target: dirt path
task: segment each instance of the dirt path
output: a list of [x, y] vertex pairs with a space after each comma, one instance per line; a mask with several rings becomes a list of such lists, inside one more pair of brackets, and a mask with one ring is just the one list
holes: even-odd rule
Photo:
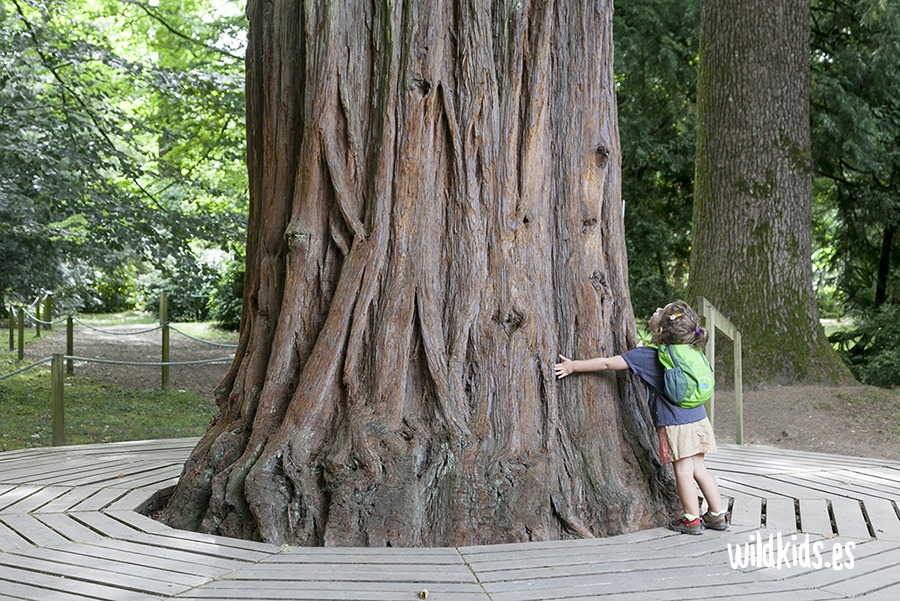
[[[95, 329], [77, 324], [74, 329], [74, 356], [96, 359], [137, 362], [161, 362], [161, 330], [149, 325], [102, 326]], [[126, 387], [145, 388], [154, 388], [161, 386], [161, 369], [157, 367], [127, 366], [92, 363], [76, 361], [74, 367], [76, 374]], [[214, 399], [214, 391], [226, 372], [229, 363], [216, 363], [188, 366], [170, 366], [169, 385], [172, 389], [189, 390], [210, 400]], [[233, 356], [234, 349], [206, 344], [187, 337], [171, 329], [169, 361], [173, 362], [211, 359]], [[50, 332], [44, 332], [41, 338], [26, 346], [26, 358], [33, 361], [41, 359], [54, 353], [66, 353], [65, 328], [57, 326]], [[194, 338], [206, 339], [200, 334]]]

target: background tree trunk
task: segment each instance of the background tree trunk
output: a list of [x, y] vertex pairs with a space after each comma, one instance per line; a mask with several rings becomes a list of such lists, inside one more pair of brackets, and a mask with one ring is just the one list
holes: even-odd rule
[[812, 285], [811, 240], [811, 170], [809, 116], [809, 0], [703, 1], [701, 19], [702, 30], [698, 87], [698, 137], [689, 297], [706, 296], [737, 324], [746, 346], [743, 365], [745, 382], [752, 384], [834, 383], [848, 382], [853, 378], [827, 340], [819, 321]]
[[251, 198], [244, 311], [239, 353], [218, 393], [220, 412], [190, 458], [163, 519], [174, 526], [281, 543], [312, 545], [453, 545], [613, 534], [660, 524], [673, 503], [668, 471], [660, 469], [644, 397], [626, 374], [554, 379], [551, 367], [559, 352], [580, 356], [623, 353], [635, 343], [626, 272], [612, 55], [612, 2], [437, 2], [307, 3], [251, 0], [247, 85], [249, 167]]

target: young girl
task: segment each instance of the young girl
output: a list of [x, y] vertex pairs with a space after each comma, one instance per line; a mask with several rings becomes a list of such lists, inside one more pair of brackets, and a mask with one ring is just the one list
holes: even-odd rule
[[[730, 521], [730, 513], [725, 510], [715, 478], [707, 469], [704, 462], [704, 453], [717, 451], [712, 428], [703, 405], [688, 410], [668, 401], [664, 392], [663, 366], [659, 361], [656, 347], [639, 347], [620, 355], [607, 358], [601, 357], [584, 360], [570, 360], [562, 355], [554, 368], [558, 378], [563, 378], [574, 372], [585, 372], [629, 369], [648, 385], [651, 412], [658, 431], [660, 443], [660, 458], [663, 463], [673, 462], [677, 490], [684, 512], [683, 517], [672, 521], [668, 525], [670, 529], [687, 534], [701, 534], [704, 528], [726, 530]], [[690, 344], [702, 350], [708, 339], [708, 332], [700, 326], [699, 317], [687, 303], [679, 300], [657, 309], [649, 321], [653, 344]], [[696, 489], [698, 485], [709, 506], [708, 511], [701, 516]]]

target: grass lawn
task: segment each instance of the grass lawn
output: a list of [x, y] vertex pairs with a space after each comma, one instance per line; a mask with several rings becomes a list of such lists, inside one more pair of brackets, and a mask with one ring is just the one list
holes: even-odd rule
[[[80, 444], [199, 436], [204, 432], [216, 409], [209, 401], [191, 392], [153, 389], [144, 390], [121, 387], [75, 375], [66, 378], [64, 390], [65, 402], [66, 444]], [[0, 451], [51, 445], [51, 385], [49, 363], [0, 381]], [[3, 340], [0, 355], [0, 377], [31, 364], [27, 361], [19, 362], [15, 351], [8, 351], [8, 344]], [[215, 330], [203, 324], [178, 324], [179, 329], [193, 336], [211, 339]], [[86, 321], [93, 324], [154, 323], [121, 319], [96, 320], [92, 319]], [[235, 336], [224, 333], [214, 336], [222, 341], [233, 341]], [[34, 329], [25, 329], [26, 346], [34, 337]]]

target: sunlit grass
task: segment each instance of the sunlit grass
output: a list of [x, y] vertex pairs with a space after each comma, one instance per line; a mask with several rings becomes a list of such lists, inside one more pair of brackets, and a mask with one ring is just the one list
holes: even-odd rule
[[[66, 444], [80, 444], [199, 436], [204, 432], [216, 408], [211, 402], [194, 393], [181, 390], [139, 389], [122, 387], [76, 375], [67, 377], [64, 384]], [[0, 381], [0, 450], [10, 450], [51, 445], [51, 416], [51, 379], [48, 363]], [[236, 334], [217, 330], [208, 324], [178, 324], [179, 329], [197, 338], [227, 342], [236, 341]], [[0, 377], [32, 364], [29, 360], [17, 361], [17, 351], [8, 351], [7, 341], [1, 338], [3, 345], [0, 354]], [[91, 315], [91, 325], [153, 324], [140, 316], [106, 317], [96, 320]], [[35, 338], [34, 328], [26, 328], [25, 333], [26, 348]]]

